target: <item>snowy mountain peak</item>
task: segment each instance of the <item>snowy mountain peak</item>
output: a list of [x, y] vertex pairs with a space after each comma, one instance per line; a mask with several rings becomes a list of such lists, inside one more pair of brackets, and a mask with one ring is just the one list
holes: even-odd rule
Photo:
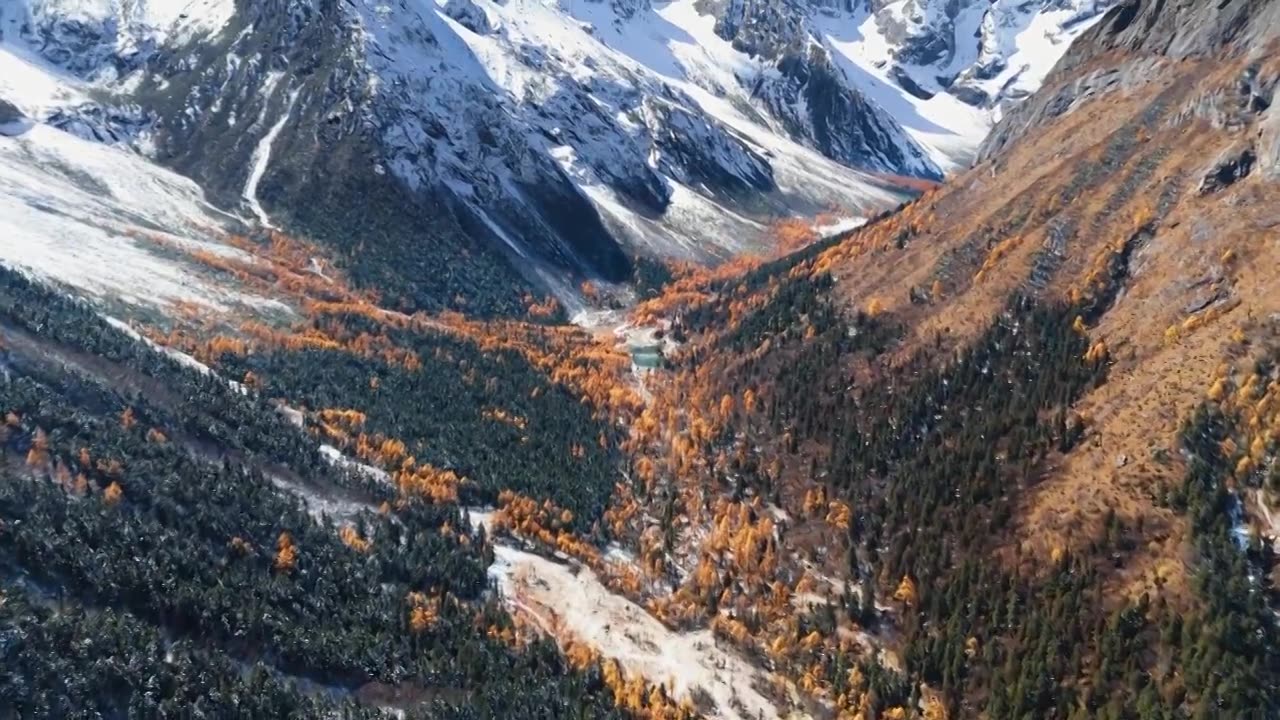
[[[89, 141], [128, 148], [196, 180], [213, 202], [251, 223], [278, 224], [339, 244], [368, 231], [389, 247], [407, 248], [423, 237], [465, 237], [546, 284], [579, 277], [627, 278], [635, 254], [715, 261], [769, 242], [768, 227], [779, 216], [866, 216], [911, 194], [901, 177], [936, 179], [966, 163], [1002, 109], [1039, 83], [1066, 45], [1101, 10], [1095, 0], [872, 0], [502, 0], [350, 0], [341, 4], [316, 0], [0, 0], [0, 97], [26, 116]], [[395, 217], [364, 217], [376, 203]]]

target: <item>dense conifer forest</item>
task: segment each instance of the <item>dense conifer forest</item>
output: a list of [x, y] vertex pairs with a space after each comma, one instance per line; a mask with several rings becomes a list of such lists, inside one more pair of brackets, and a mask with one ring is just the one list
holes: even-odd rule
[[[104, 322], [89, 308], [6, 270], [0, 272], [0, 325], [4, 333], [3, 376], [0, 386], [5, 457], [0, 493], [1, 656], [0, 714], [24, 717], [185, 717], [197, 707], [214, 716], [266, 717], [367, 716], [373, 711], [352, 705], [353, 692], [374, 682], [400, 688], [425, 704], [413, 712], [430, 717], [603, 717], [615, 713], [609, 691], [592, 673], [571, 670], [552, 644], [532, 638], [511, 644], [511, 619], [493, 602], [485, 573], [491, 550], [482, 531], [473, 531], [458, 507], [394, 496], [388, 487], [326, 461], [317, 445], [256, 392], [245, 392], [151, 350]], [[350, 498], [341, 517], [312, 515], [289, 487], [337, 489]]]

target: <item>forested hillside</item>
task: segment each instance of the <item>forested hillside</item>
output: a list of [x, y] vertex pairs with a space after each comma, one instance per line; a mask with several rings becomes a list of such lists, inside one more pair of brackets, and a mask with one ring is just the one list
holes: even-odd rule
[[[706, 624], [819, 699], [813, 706], [856, 717], [1264, 718], [1280, 712], [1275, 546], [1280, 324], [1275, 163], [1254, 162], [1275, 143], [1273, 3], [1152, 5], [1132, 2], [1108, 15], [996, 140], [1004, 144], [969, 173], [843, 239], [739, 275], [690, 274], [634, 314], [686, 339], [629, 439], [639, 484], [614, 517], [634, 534], [652, 581], [641, 589], [662, 618], [686, 626]], [[651, 518], [678, 518], [656, 533]]]
[[1130, 1], [1085, 32], [1040, 92], [1005, 118], [973, 169], [856, 229], [823, 239], [803, 220], [775, 224], [777, 251], [711, 266], [637, 262], [633, 305], [617, 307], [622, 288], [581, 288], [584, 298], [614, 305], [570, 326], [558, 301], [505, 291], [505, 311], [430, 312], [326, 247], [272, 229], [195, 244], [137, 230], [205, 294], [184, 300], [88, 295], [0, 267], [0, 696], [0, 717], [150, 717], [697, 718], [1261, 720], [1280, 716], [1280, 221], [1279, 4]]

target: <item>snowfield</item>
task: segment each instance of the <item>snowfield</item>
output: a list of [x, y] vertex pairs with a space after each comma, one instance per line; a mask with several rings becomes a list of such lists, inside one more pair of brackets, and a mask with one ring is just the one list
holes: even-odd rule
[[203, 190], [192, 180], [160, 167], [127, 147], [94, 142], [39, 122], [55, 110], [91, 101], [110, 78], [85, 79], [38, 55], [18, 39], [25, 25], [56, 35], [77, 24], [100, 24], [116, 30], [112, 51], [129, 51], [137, 41], [160, 42], [180, 32], [214, 32], [226, 22], [234, 10], [233, 0], [194, 0], [190, 2], [141, 1], [123, 4], [101, 0], [52, 0], [29, 4], [24, 0], [0, 0], [0, 97], [26, 117], [5, 123], [0, 134], [0, 262], [101, 299], [161, 309], [183, 301], [223, 312], [238, 308], [254, 311], [289, 312], [288, 307], [275, 300], [247, 293], [214, 278], [184, 257], [185, 251], [200, 250], [247, 260], [249, 256], [221, 241], [227, 231], [241, 221], [206, 202]]
[[229, 218], [205, 202], [201, 189], [188, 179], [165, 170], [128, 151], [91, 142], [39, 124], [17, 137], [0, 137], [0, 262], [105, 299], [118, 299], [130, 304], [163, 307], [178, 301], [194, 302], [222, 312], [237, 306], [288, 311], [282, 303], [217, 284], [161, 244], [166, 243], [223, 254], [240, 255], [240, 251], [218, 242]]

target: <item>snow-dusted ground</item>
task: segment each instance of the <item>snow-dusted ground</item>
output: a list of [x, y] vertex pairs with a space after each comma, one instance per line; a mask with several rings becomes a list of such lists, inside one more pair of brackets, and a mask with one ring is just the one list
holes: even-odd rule
[[30, 117], [40, 117], [49, 110], [60, 106], [82, 102], [87, 99], [84, 86], [80, 81], [53, 67], [28, 51], [23, 44], [8, 41], [7, 38], [16, 37], [20, 26], [18, 18], [0, 13], [0, 31], [6, 40], [0, 44], [0, 99], [7, 100]]
[[226, 217], [206, 202], [199, 187], [190, 180], [163, 169], [126, 150], [90, 142], [39, 123], [18, 137], [0, 137], [0, 262], [75, 287], [96, 296], [123, 300], [129, 304], [160, 307], [187, 300], [222, 312], [237, 306], [276, 311], [288, 311], [280, 302], [219, 285], [175, 252], [165, 250], [149, 238], [226, 255], [241, 253], [219, 242]]
[[389, 485], [393, 482], [391, 476], [384, 470], [354, 459], [346, 455], [334, 446], [323, 444], [319, 447], [323, 455], [333, 464], [350, 469], [363, 474], [370, 478]]
[[813, 230], [820, 238], [827, 239], [850, 232], [866, 224], [867, 219], [860, 217], [844, 217], [837, 218], [829, 222], [815, 225]]
[[160, 309], [184, 300], [222, 312], [240, 307], [254, 311], [289, 312], [287, 307], [275, 300], [248, 293], [212, 276], [168, 245], [247, 260], [250, 256], [222, 242], [226, 229], [237, 220], [208, 203], [201, 188], [191, 180], [160, 167], [130, 149], [93, 142], [39, 122], [52, 111], [89, 101], [109, 80], [80, 78], [34, 52], [33, 47], [19, 38], [26, 22], [59, 32], [57, 23], [99, 23], [115, 32], [115, 50], [126, 51], [136, 42], [159, 42], [177, 33], [214, 31], [225, 23], [233, 10], [233, 0], [141, 0], [126, 4], [105, 0], [47, 0], [30, 6], [26, 0], [0, 0], [0, 96], [29, 118], [11, 133], [0, 134], [0, 262], [46, 279], [72, 286], [90, 295]]
[[[242, 195], [261, 225], [268, 228], [274, 228], [267, 213], [260, 203], [257, 196], [258, 188], [270, 161], [273, 144], [288, 120], [297, 98], [297, 90], [289, 94], [285, 110], [276, 122], [260, 140], [251, 158], [252, 168], [244, 186]], [[272, 73], [268, 82], [272, 89], [279, 81], [281, 73]], [[269, 105], [264, 104], [264, 112]]]
[[[804, 717], [784, 711], [755, 689], [766, 682], [763, 672], [735, 651], [721, 646], [708, 630], [681, 634], [669, 630], [640, 606], [610, 591], [591, 570], [553, 561], [497, 542], [489, 575], [497, 583], [504, 601], [513, 612], [521, 613], [549, 633], [561, 633], [591, 645], [605, 657], [615, 659], [627, 672], [638, 673], [654, 684], [663, 683], [680, 698], [699, 688], [715, 700], [716, 708], [708, 717], [728, 720], [755, 720], [759, 718]], [[491, 529], [492, 512], [479, 509], [468, 509], [472, 524]], [[627, 561], [628, 555], [619, 548], [610, 552], [610, 561]]]

